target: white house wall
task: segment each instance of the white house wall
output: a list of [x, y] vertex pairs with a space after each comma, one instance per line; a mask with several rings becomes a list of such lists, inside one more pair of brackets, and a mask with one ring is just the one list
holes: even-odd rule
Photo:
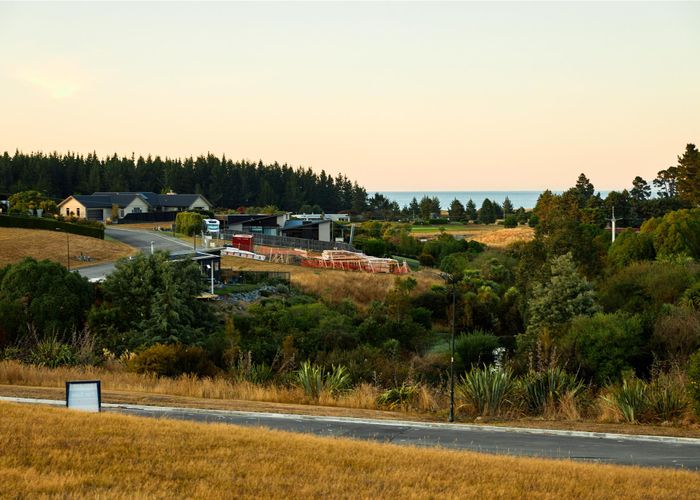
[[319, 224], [319, 241], [323, 241], [330, 242], [331, 240], [331, 221]]
[[211, 210], [212, 207], [200, 196], [198, 196], [196, 200], [187, 208], [190, 210], [198, 209], [201, 210]]
[[60, 215], [66, 216], [70, 216], [72, 215], [81, 218], [87, 218], [87, 211], [84, 205], [74, 198], [71, 198], [60, 206]]
[[142, 213], [151, 212], [150, 207], [144, 200], [139, 197], [135, 197], [123, 210], [125, 215], [131, 213]]

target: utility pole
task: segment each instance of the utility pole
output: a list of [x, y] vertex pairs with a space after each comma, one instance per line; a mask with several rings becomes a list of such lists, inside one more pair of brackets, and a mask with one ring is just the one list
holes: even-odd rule
[[612, 235], [612, 243], [616, 242], [615, 241], [616, 233], [616, 221], [623, 219], [621, 218], [616, 218], [615, 215], [614, 205], [612, 208], [612, 216], [609, 220], [611, 221]]

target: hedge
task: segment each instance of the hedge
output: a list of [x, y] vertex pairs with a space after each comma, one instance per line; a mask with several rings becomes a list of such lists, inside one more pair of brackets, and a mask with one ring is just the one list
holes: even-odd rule
[[0, 215], [0, 227], [11, 227], [31, 229], [52, 230], [60, 229], [62, 231], [74, 234], [97, 238], [104, 239], [104, 227], [99, 228], [89, 226], [64, 222], [49, 218], [12, 216], [4, 215]]

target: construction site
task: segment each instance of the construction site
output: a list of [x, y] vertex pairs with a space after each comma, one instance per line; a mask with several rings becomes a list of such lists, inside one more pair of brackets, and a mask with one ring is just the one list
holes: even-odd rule
[[323, 250], [319, 252], [295, 248], [260, 245], [256, 244], [254, 235], [246, 234], [232, 236], [231, 245], [222, 250], [222, 255], [226, 255], [254, 260], [312, 268], [371, 273], [394, 274], [398, 275], [409, 274], [410, 270], [406, 262], [400, 262], [396, 259], [373, 257], [360, 252], [334, 249]]

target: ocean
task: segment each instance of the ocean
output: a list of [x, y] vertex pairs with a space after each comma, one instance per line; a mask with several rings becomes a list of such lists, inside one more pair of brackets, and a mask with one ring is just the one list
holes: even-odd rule
[[[534, 208], [541, 191], [427, 191], [423, 192], [415, 191], [400, 191], [388, 192], [378, 192], [383, 195], [391, 201], [397, 202], [400, 207], [408, 206], [414, 197], [420, 202], [421, 198], [425, 196], [431, 197], [437, 197], [440, 201], [440, 205], [443, 210], [447, 209], [452, 201], [457, 198], [464, 206], [470, 198], [479, 209], [486, 198], [492, 201], [495, 201], [502, 205], [507, 196], [515, 209], [522, 207], [527, 209]], [[375, 192], [368, 192], [369, 197], [373, 196]]]
[[[515, 210], [520, 207], [527, 209], [534, 208], [539, 197], [543, 191], [422, 191], [376, 191], [367, 193], [370, 198], [377, 192], [383, 195], [391, 201], [396, 201], [401, 208], [408, 206], [414, 197], [420, 202], [421, 198], [425, 196], [432, 197], [439, 197], [441, 209], [445, 210], [449, 208], [450, 204], [456, 197], [464, 206], [470, 198], [479, 209], [486, 198], [502, 205], [507, 196], [510, 200]], [[601, 191], [600, 194], [604, 199], [607, 195], [608, 191]], [[563, 191], [551, 191], [556, 194], [561, 194]]]

